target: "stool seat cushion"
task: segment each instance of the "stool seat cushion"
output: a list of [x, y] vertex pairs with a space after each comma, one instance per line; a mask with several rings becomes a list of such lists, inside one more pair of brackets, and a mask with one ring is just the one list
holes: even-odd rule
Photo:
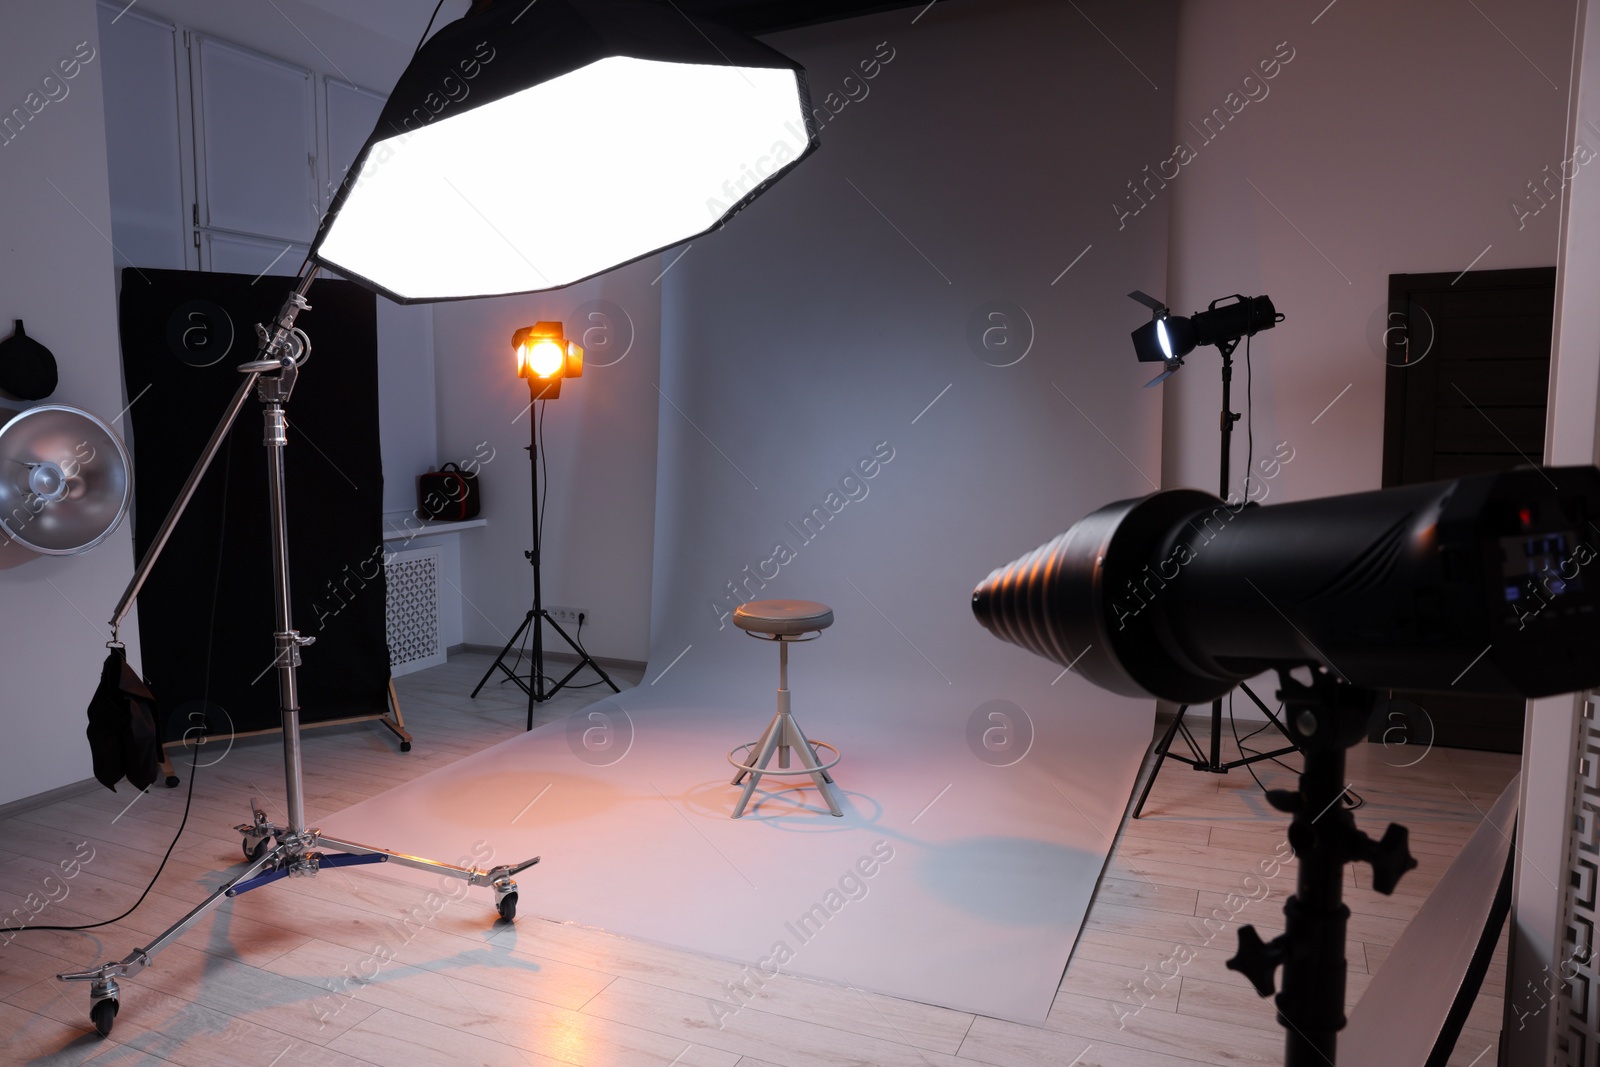
[[748, 602], [740, 605], [733, 614], [733, 623], [741, 629], [758, 633], [787, 636], [822, 630], [833, 624], [833, 612], [828, 606], [817, 602], [802, 600], [773, 599]]

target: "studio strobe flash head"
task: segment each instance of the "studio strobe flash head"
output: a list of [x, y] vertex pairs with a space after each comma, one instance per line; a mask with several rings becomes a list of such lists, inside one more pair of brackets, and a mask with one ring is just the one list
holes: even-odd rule
[[1600, 682], [1600, 469], [1535, 468], [1265, 507], [1234, 505], [1196, 490], [1171, 490], [1101, 508], [1035, 551], [990, 575], [973, 593], [977, 621], [997, 636], [1076, 670], [1093, 683], [1114, 692], [1194, 704], [1216, 699], [1241, 682], [1270, 669], [1320, 664], [1357, 687], [1537, 696], [1580, 690]]

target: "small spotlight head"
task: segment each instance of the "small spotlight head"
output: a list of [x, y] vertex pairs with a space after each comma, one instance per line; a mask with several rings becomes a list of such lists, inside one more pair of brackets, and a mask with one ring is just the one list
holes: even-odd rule
[[[1180, 367], [1184, 358], [1198, 346], [1215, 345], [1229, 355], [1238, 340], [1274, 326], [1283, 319], [1267, 295], [1250, 298], [1238, 295], [1213, 301], [1207, 310], [1190, 317], [1172, 315], [1168, 307], [1136, 290], [1129, 297], [1152, 309], [1152, 319], [1131, 334], [1137, 359], [1142, 362], [1162, 362], [1166, 365], [1165, 374], [1148, 384], [1156, 384]], [[1234, 300], [1229, 304], [1221, 304], [1221, 300]]]
[[1171, 340], [1165, 317], [1157, 317], [1132, 332], [1132, 338], [1137, 358], [1140, 362], [1164, 362], [1173, 358]]

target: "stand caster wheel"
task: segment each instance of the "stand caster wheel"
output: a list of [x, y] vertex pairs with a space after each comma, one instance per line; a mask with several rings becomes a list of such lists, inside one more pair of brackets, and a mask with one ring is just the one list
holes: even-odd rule
[[115, 1017], [119, 1009], [119, 1002], [113, 998], [98, 1001], [93, 1004], [90, 1011], [91, 1020], [98, 1034], [102, 1037], [108, 1036], [112, 1030]]
[[269, 846], [271, 840], [264, 838], [259, 840], [252, 846], [251, 841], [247, 838], [242, 841], [242, 849], [245, 859], [250, 862], [255, 862], [265, 853]]
[[408, 741], [402, 741], [399, 746], [400, 752], [405, 753], [411, 751], [412, 747], [412, 743]]
[[511, 922], [515, 920], [517, 910], [518, 898], [518, 892], [511, 892], [496, 903], [497, 911], [501, 919], [507, 922]]
[[181, 782], [177, 775], [169, 775], [165, 777], [164, 783], [167, 788], [177, 788]]

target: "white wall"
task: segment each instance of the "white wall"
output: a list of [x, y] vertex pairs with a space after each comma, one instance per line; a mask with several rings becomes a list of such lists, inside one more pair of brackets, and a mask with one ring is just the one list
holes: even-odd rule
[[[461, 533], [462, 622], [466, 644], [500, 647], [509, 638], [532, 603], [532, 571], [522, 554], [531, 547], [531, 479], [526, 449], [530, 439], [527, 385], [515, 376], [511, 337], [515, 330], [542, 320], [563, 321], [569, 337], [588, 344], [588, 361], [582, 378], [564, 383], [560, 399], [546, 402], [544, 450], [546, 461], [543, 587], [545, 605], [590, 609], [582, 640], [592, 655], [643, 662], [648, 652], [656, 461], [660, 316], [659, 256], [650, 258], [592, 281], [544, 295], [446, 303], [434, 305], [440, 461], [488, 457], [480, 473], [487, 527]], [[599, 300], [622, 312], [610, 326], [613, 336], [597, 332], [608, 324], [580, 320], [579, 311]], [[546, 630], [546, 648], [570, 652], [552, 631]], [[581, 156], [602, 146], [572, 148]]]
[[[1477, 259], [1477, 269], [1546, 266], [1556, 262], [1557, 208], [1547, 208], [1520, 228], [1508, 202], [1561, 162], [1574, 8], [1570, 0], [1485, 0], [1476, 6], [1436, 0], [1396, 4], [1372, 0], [1342, 0], [1316, 17], [1324, 4], [1264, 5], [1237, 0], [1188, 0], [1182, 8], [1174, 137], [1194, 143], [1199, 154], [1165, 190], [1173, 202], [1168, 301], [1185, 314], [1229, 293], [1270, 294], [1287, 320], [1254, 343], [1257, 456], [1280, 440], [1297, 450], [1270, 499], [1297, 499], [1377, 488], [1381, 482], [1384, 364], [1376, 346], [1390, 273], [1460, 271]], [[1220, 386], [1215, 349], [1203, 349], [1168, 384], [1163, 443], [1163, 483], [1216, 490]], [[1245, 107], [1209, 145], [1191, 130], [1285, 40], [1296, 56], [1269, 85], [1270, 95]], [[1238, 354], [1234, 411], [1245, 411], [1243, 349]], [[1235, 435], [1234, 483], [1243, 476], [1245, 423]], [[1318, 420], [1347, 384], [1351, 389]]]
[[[0, 319], [8, 336], [12, 319], [23, 318], [29, 334], [54, 351], [61, 381], [51, 401], [85, 409], [111, 421], [124, 406], [114, 295], [104, 116], [99, 63], [88, 62], [68, 85], [67, 96], [46, 105], [0, 153], [0, 198], [7, 220], [0, 236]], [[0, 543], [0, 677], [5, 678], [0, 718], [7, 740], [0, 748], [0, 804], [86, 778], [92, 773], [84, 712], [98, 679], [109, 630], [104, 624], [133, 567], [130, 530], [127, 524], [90, 553], [69, 557], [38, 557], [11, 543]], [[20, 108], [61, 58], [71, 57], [81, 41], [99, 52], [98, 31], [93, 0], [59, 0], [46, 5], [7, 0], [0, 7], [0, 109]], [[138, 654], [136, 633], [125, 633], [134, 662]]]
[[434, 384], [435, 379], [433, 309], [432, 305], [399, 305], [377, 294], [380, 438], [384, 482], [383, 505], [385, 513], [402, 511], [414, 514], [418, 504], [416, 476], [444, 461], [438, 456], [438, 415]]

